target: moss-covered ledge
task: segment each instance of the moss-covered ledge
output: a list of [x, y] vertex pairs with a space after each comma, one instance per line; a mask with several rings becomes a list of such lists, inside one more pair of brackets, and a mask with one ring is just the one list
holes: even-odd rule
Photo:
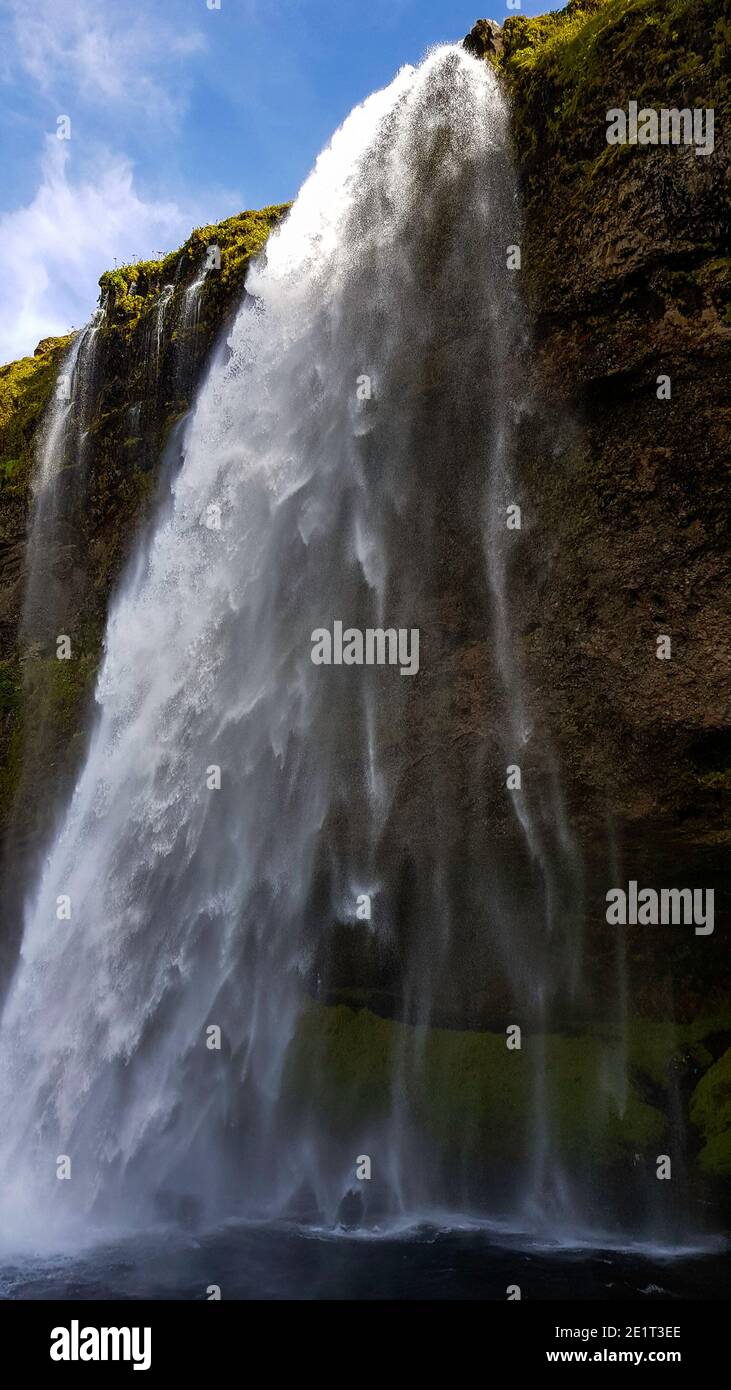
[[[216, 248], [219, 254], [215, 260], [212, 273], [207, 275], [202, 307], [204, 319], [208, 315], [218, 328], [222, 320], [222, 311], [242, 289], [247, 268], [252, 258], [262, 250], [269, 234], [292, 205], [285, 203], [241, 213], [217, 223], [195, 229], [181, 247], [160, 259], [136, 262], [107, 271], [100, 278], [101, 303], [105, 307], [107, 327], [118, 329], [127, 341], [158, 307], [160, 294], [167, 288], [177, 295], [184, 291], [194, 278], [202, 274], [207, 266], [210, 248]], [[175, 315], [171, 312], [170, 321], [174, 323]]]
[[[609, 1038], [601, 1032], [573, 1036], [524, 1034], [521, 1050], [508, 1050], [505, 1034], [412, 1027], [362, 1009], [309, 1003], [303, 1012], [287, 1056], [283, 1085], [284, 1096], [293, 1112], [310, 1113], [335, 1136], [357, 1135], [370, 1124], [386, 1117], [394, 1105], [406, 1105], [425, 1135], [446, 1153], [457, 1151], [479, 1165], [517, 1161], [529, 1151], [531, 1127], [535, 1124], [533, 1081], [536, 1047], [545, 1049], [546, 1077], [557, 1144], [565, 1161], [611, 1168], [653, 1158], [669, 1130], [674, 1073], [691, 1051], [693, 1067], [707, 1070], [694, 1096], [694, 1122], [702, 1127], [719, 1088], [729, 1087], [729, 1053], [717, 1064], [703, 1041], [717, 1036], [725, 1020], [702, 1018], [685, 1027], [634, 1019], [627, 1037], [625, 1055], [621, 1038], [614, 1036], [618, 1076], [626, 1069], [623, 1097], [619, 1098], [616, 1088], [601, 1089], [599, 1081]], [[702, 1172], [713, 1175], [724, 1173], [731, 1145], [731, 1113], [728, 1106], [714, 1123], [714, 1151], [702, 1160]]]
[[8, 497], [25, 495], [34, 456], [37, 431], [54, 389], [60, 363], [74, 336], [70, 335], [43, 339], [36, 348], [34, 354], [0, 367], [0, 526], [5, 522]]

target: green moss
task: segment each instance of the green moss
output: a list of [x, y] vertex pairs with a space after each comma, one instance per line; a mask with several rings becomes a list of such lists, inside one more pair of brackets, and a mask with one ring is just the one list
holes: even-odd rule
[[681, 1054], [690, 1054], [696, 1065], [706, 1069], [714, 1059], [706, 1044], [714, 1036], [731, 1030], [731, 1014], [698, 1016], [692, 1023], [686, 1024], [640, 1017], [631, 1018], [628, 1027], [627, 1048], [629, 1065], [639, 1076], [648, 1078], [654, 1085], [664, 1088], [668, 1085], [670, 1067]]
[[366, 1010], [353, 1010], [341, 1005], [330, 1007], [310, 1005], [300, 1018], [297, 1033], [288, 1054], [283, 1088], [295, 1105], [313, 1106], [334, 1131], [346, 1131], [361, 1122], [385, 1113], [388, 1107], [393, 1050], [398, 1041], [399, 1026]]
[[217, 246], [220, 253], [220, 268], [211, 271], [206, 283], [206, 294], [226, 298], [241, 286], [250, 260], [262, 249], [272, 229], [287, 211], [291, 204], [282, 204], [239, 214], [218, 223], [196, 229], [179, 249], [156, 261], [141, 261], [105, 272], [99, 282], [102, 295], [107, 303], [110, 322], [129, 339], [146, 317], [156, 312], [160, 293], [167, 286], [176, 285], [176, 295], [181, 294], [192, 276], [205, 268], [208, 246]]
[[597, 159], [604, 165], [622, 160], [621, 146], [608, 153], [603, 137], [606, 111], [634, 99], [648, 107], [703, 104], [718, 105], [729, 86], [723, 56], [728, 20], [718, 14], [713, 0], [672, 0], [664, 5], [657, 0], [576, 0], [561, 11], [537, 17], [510, 16], [503, 26], [503, 49], [498, 64], [513, 94], [517, 141], [522, 158], [546, 154], [546, 136], [555, 143], [565, 167], [587, 174]]
[[698, 778], [699, 784], [705, 788], [711, 790], [716, 790], [726, 792], [731, 792], [731, 769], [718, 770], [704, 774]]
[[0, 762], [0, 825], [5, 825], [18, 779], [22, 754], [22, 705], [23, 695], [18, 660], [0, 660], [0, 729], [3, 740], [3, 756]]
[[23, 494], [27, 488], [32, 463], [34, 438], [54, 388], [61, 359], [73, 340], [73, 334], [61, 338], [46, 339], [39, 345], [35, 355], [0, 367], [0, 492], [6, 497], [11, 494]]
[[[316, 1115], [318, 1122], [339, 1138], [349, 1136], [397, 1108], [444, 1154], [478, 1164], [516, 1162], [527, 1152], [534, 1116], [534, 1087], [536, 1048], [545, 1051], [545, 1103], [553, 1123], [555, 1140], [564, 1158], [576, 1164], [620, 1166], [637, 1153], [655, 1152], [667, 1130], [664, 1108], [647, 1102], [646, 1094], [667, 1096], [672, 1069], [680, 1058], [705, 1071], [693, 1097], [692, 1120], [705, 1137], [701, 1166], [705, 1173], [728, 1171], [731, 1116], [731, 1051], [715, 1064], [706, 1042], [731, 1031], [729, 1015], [702, 1017], [687, 1025], [635, 1018], [627, 1034], [627, 1090], [621, 1109], [600, 1082], [613, 1039], [597, 1034], [574, 1036], [524, 1034], [521, 1051], [508, 1051], [504, 1034], [440, 1029], [420, 1029], [378, 1016], [367, 1009], [309, 1003], [303, 1014], [286, 1059], [283, 1087], [293, 1111]], [[615, 1057], [621, 1069], [625, 1062], [620, 1049]]]
[[695, 271], [694, 277], [701, 291], [705, 293], [716, 308], [725, 324], [731, 322], [731, 257], [715, 257], [706, 262]]
[[19, 716], [21, 708], [19, 704], [10, 723], [10, 730], [3, 749], [3, 756], [0, 765], [0, 827], [4, 828], [9, 819], [20, 778], [22, 769], [24, 745], [22, 720]]
[[692, 1096], [690, 1113], [692, 1122], [700, 1131], [705, 1141], [699, 1156], [699, 1163], [702, 1170], [712, 1176], [731, 1176], [731, 1047], [723, 1055], [702, 1077]]
[[[708, 0], [671, 0], [670, 4], [659, 5], [658, 0], [574, 0], [561, 11], [531, 18], [520, 16], [507, 18], [504, 28], [503, 68], [513, 74], [534, 70], [563, 84], [575, 83], [585, 87], [607, 70], [606, 56], [610, 48], [616, 57], [632, 48], [645, 54], [652, 49], [652, 60], [648, 77], [672, 64], [674, 81], [683, 80], [702, 68], [702, 58], [692, 50], [678, 53], [680, 30], [689, 11], [701, 6], [711, 21], [711, 5]], [[722, 41], [724, 21], [720, 18], [715, 27], [718, 43]]]
[[5, 458], [0, 461], [0, 485], [11, 483], [18, 475], [22, 467], [22, 461], [17, 458]]
[[34, 657], [26, 663], [26, 689], [40, 718], [49, 718], [60, 733], [68, 737], [75, 732], [80, 704], [87, 694], [96, 671], [98, 659], [98, 652], [95, 643], [91, 650], [84, 649], [70, 659], [62, 660], [55, 657]]
[[[533, 1079], [538, 1038], [525, 1036], [521, 1051], [508, 1051], [505, 1035], [441, 1029], [423, 1030], [382, 1018], [366, 1010], [312, 1004], [304, 1012], [287, 1058], [283, 1087], [293, 1107], [316, 1112], [319, 1121], [340, 1136], [359, 1129], [364, 1122], [387, 1114], [392, 1105], [407, 1109], [426, 1137], [437, 1142], [443, 1152], [465, 1155], [475, 1162], [516, 1160], [526, 1152], [533, 1115]], [[559, 1146], [565, 1157], [607, 1165], [657, 1144], [665, 1131], [665, 1118], [630, 1086], [622, 1114], [597, 1085], [605, 1048], [600, 1039], [551, 1036], [545, 1039], [547, 1102], [555, 1121]]]
[[[534, 1075], [537, 1048], [545, 1047], [546, 1106], [552, 1118], [556, 1141], [564, 1159], [603, 1165], [621, 1162], [624, 1155], [657, 1143], [666, 1128], [663, 1116], [630, 1089], [622, 1114], [597, 1085], [605, 1048], [599, 1039], [524, 1036], [520, 1052], [509, 1052], [504, 1035], [434, 1030], [425, 1042], [423, 1078], [417, 1108], [425, 1129], [449, 1149], [450, 1145], [497, 1162], [526, 1153], [534, 1118]], [[413, 1077], [418, 1084], [418, 1064]]]

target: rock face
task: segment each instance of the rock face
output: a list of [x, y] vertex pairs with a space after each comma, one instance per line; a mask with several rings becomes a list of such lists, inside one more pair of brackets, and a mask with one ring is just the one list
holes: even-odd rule
[[482, 19], [477, 22], [464, 41], [465, 48], [476, 57], [483, 59], [498, 57], [502, 54], [503, 46], [503, 40], [501, 27], [496, 21], [488, 19]]
[[[662, 824], [666, 836], [679, 828], [684, 846], [728, 845], [730, 832], [721, 815], [722, 796], [731, 784], [728, 720], [731, 637], [727, 602], [727, 455], [730, 419], [725, 387], [731, 342], [731, 262], [728, 258], [730, 145], [728, 131], [729, 89], [721, 58], [731, 30], [723, 5], [691, 0], [670, 7], [574, 1], [560, 15], [506, 21], [501, 66], [513, 94], [516, 138], [524, 185], [524, 273], [535, 317], [544, 395], [564, 402], [578, 429], [558, 468], [548, 460], [533, 485], [541, 496], [543, 553], [554, 551], [549, 600], [537, 602], [537, 585], [528, 578], [524, 595], [531, 661], [553, 691], [580, 814], [595, 816], [602, 803], [629, 826]], [[715, 149], [699, 157], [692, 147], [607, 145], [606, 113], [636, 100], [640, 108], [715, 107]], [[672, 661], [655, 659], [656, 634], [672, 636]], [[670, 376], [671, 399], [658, 399], [661, 376]]]
[[[515, 571], [526, 660], [562, 764], [572, 818], [598, 871], [611, 843], [628, 877], [711, 883], [722, 890], [731, 758], [728, 721], [731, 626], [728, 610], [728, 377], [731, 342], [731, 261], [729, 257], [729, 82], [722, 63], [731, 25], [723, 4], [687, 0], [665, 7], [638, 0], [571, 0], [565, 11], [532, 19], [514, 16], [503, 24], [500, 55], [487, 52], [510, 88], [525, 210], [521, 273], [533, 316], [538, 372], [531, 385], [544, 418], [539, 448], [527, 438], [524, 474], [531, 541]], [[691, 146], [608, 145], [606, 113], [632, 101], [641, 109], [715, 107], [715, 149], [704, 157]], [[718, 934], [712, 950], [676, 972], [645, 943], [640, 950], [649, 977], [639, 991], [649, 1006], [673, 1000], [692, 1011], [715, 985], [727, 993], [729, 963]], [[671, 637], [672, 660], [656, 659], [660, 634]], [[474, 52], [483, 31], [479, 23], [467, 39]]]
[[[479, 20], [465, 42], [472, 53], [494, 64], [511, 93], [524, 213], [520, 274], [534, 323], [520, 469], [523, 524], [510, 582], [539, 738], [552, 742], [586, 869], [587, 963], [594, 1014], [607, 993], [612, 948], [604, 919], [606, 889], [627, 882], [716, 888], [716, 931], [702, 942], [686, 930], [647, 930], [629, 940], [629, 985], [636, 1028], [628, 1043], [638, 1135], [655, 1133], [679, 1086], [688, 1103], [705, 1174], [728, 1166], [728, 1129], [720, 1133], [713, 1105], [729, 1066], [729, 962], [720, 919], [726, 876], [722, 855], [731, 835], [722, 807], [730, 785], [727, 493], [723, 462], [731, 418], [726, 395], [731, 335], [731, 262], [728, 249], [729, 87], [722, 66], [731, 26], [720, 0], [572, 0], [564, 11], [535, 19]], [[100, 281], [106, 312], [99, 332], [83, 462], [66, 459], [76, 498], [52, 562], [61, 590], [74, 598], [61, 616], [78, 658], [62, 681], [53, 653], [19, 633], [31, 499], [29, 476], [40, 421], [70, 339], [43, 341], [34, 357], [0, 370], [0, 726], [5, 867], [18, 880], [29, 845], [38, 846], [78, 758], [109, 597], [132, 542], [149, 515], [166, 442], [166, 467], [175, 467], [175, 423], [184, 415], [208, 353], [240, 296], [246, 264], [285, 209], [270, 208], [200, 230], [166, 260], [110, 272]], [[505, 797], [491, 794], [479, 772], [492, 756], [485, 654], [470, 627], [484, 602], [484, 575], [472, 571], [445, 515], [444, 585], [433, 599], [449, 634], [413, 722], [413, 757], [395, 807], [400, 837], [415, 847], [396, 909], [405, 942], [419, 934], [415, 863], [431, 853], [435, 825], [456, 871], [488, 841], [509, 859], [515, 848]], [[505, 981], [482, 959], [484, 924], [465, 915], [455, 957], [433, 1002], [433, 1019], [463, 1041], [435, 1036], [433, 1066], [444, 1092], [444, 1129], [460, 1115], [453, 1097], [462, 1048], [491, 1057], [511, 1009]], [[321, 998], [347, 1005], [367, 1003], [384, 1019], [357, 1023], [348, 1008], [309, 1015], [303, 1027], [350, 1036], [362, 1029], [370, 1046], [388, 1047], [385, 1015], [403, 1014], [399, 966], [336, 922], [331, 930]], [[608, 146], [606, 113], [635, 100], [643, 108], [715, 106], [715, 150], [700, 158], [691, 147]], [[0, 974], [17, 949], [17, 900], [8, 899], [0, 929]], [[221, 251], [221, 265], [206, 277], [192, 313], [192, 292], [212, 244]], [[554, 1048], [574, 1076], [574, 1051], [558, 1040]], [[672, 660], [657, 660], [657, 637], [670, 636]], [[486, 1109], [485, 1130], [504, 1119]], [[352, 1067], [369, 1067], [367, 1048]]]

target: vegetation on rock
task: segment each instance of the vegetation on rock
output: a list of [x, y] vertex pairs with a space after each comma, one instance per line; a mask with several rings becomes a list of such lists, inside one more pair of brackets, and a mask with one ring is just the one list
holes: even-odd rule
[[128, 339], [158, 306], [158, 296], [167, 286], [180, 292], [206, 269], [209, 247], [218, 249], [221, 262], [207, 279], [204, 312], [208, 312], [215, 327], [220, 327], [223, 310], [242, 287], [249, 261], [261, 251], [271, 230], [288, 210], [289, 203], [240, 214], [193, 231], [182, 247], [157, 261], [142, 261], [105, 272], [100, 278], [101, 300], [107, 306], [108, 325], [118, 329]]
[[731, 1132], [731, 1047], [723, 1055], [702, 1077], [692, 1097], [690, 1113], [691, 1121], [702, 1133], [704, 1144], [699, 1156], [699, 1164], [702, 1171], [711, 1175], [721, 1177], [731, 1177], [731, 1143], [729, 1139]]
[[[312, 1003], [303, 1013], [286, 1059], [284, 1088], [295, 1109], [313, 1113], [336, 1134], [353, 1137], [396, 1105], [409, 1105], [427, 1137], [437, 1140], [442, 1149], [469, 1153], [472, 1162], [515, 1161], [529, 1149], [528, 1128], [533, 1117], [531, 1081], [535, 1039], [524, 1033], [521, 1051], [508, 1051], [505, 1034], [435, 1028], [421, 1029], [379, 1016], [367, 1009]], [[705, 1015], [686, 1028], [636, 1018], [626, 1040], [626, 1094], [620, 1102], [599, 1087], [605, 1037], [548, 1035], [544, 1040], [547, 1079], [557, 1139], [564, 1157], [610, 1167], [629, 1163], [638, 1153], [652, 1162], [670, 1126], [675, 1077], [679, 1066], [691, 1054], [696, 1073], [705, 1072], [693, 1094], [691, 1117], [708, 1141], [701, 1155], [701, 1170], [711, 1176], [722, 1176], [729, 1163], [728, 1134], [731, 1123], [731, 1051], [715, 1062], [703, 1040], [713, 1043], [725, 1021]], [[621, 1039], [615, 1038], [619, 1071], [625, 1067]]]

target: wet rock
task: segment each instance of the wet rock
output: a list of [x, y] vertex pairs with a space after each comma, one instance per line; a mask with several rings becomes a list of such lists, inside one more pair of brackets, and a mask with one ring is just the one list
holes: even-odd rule
[[502, 53], [503, 45], [502, 27], [495, 21], [490, 19], [479, 19], [464, 40], [464, 47], [477, 58], [489, 58], [498, 56]]

